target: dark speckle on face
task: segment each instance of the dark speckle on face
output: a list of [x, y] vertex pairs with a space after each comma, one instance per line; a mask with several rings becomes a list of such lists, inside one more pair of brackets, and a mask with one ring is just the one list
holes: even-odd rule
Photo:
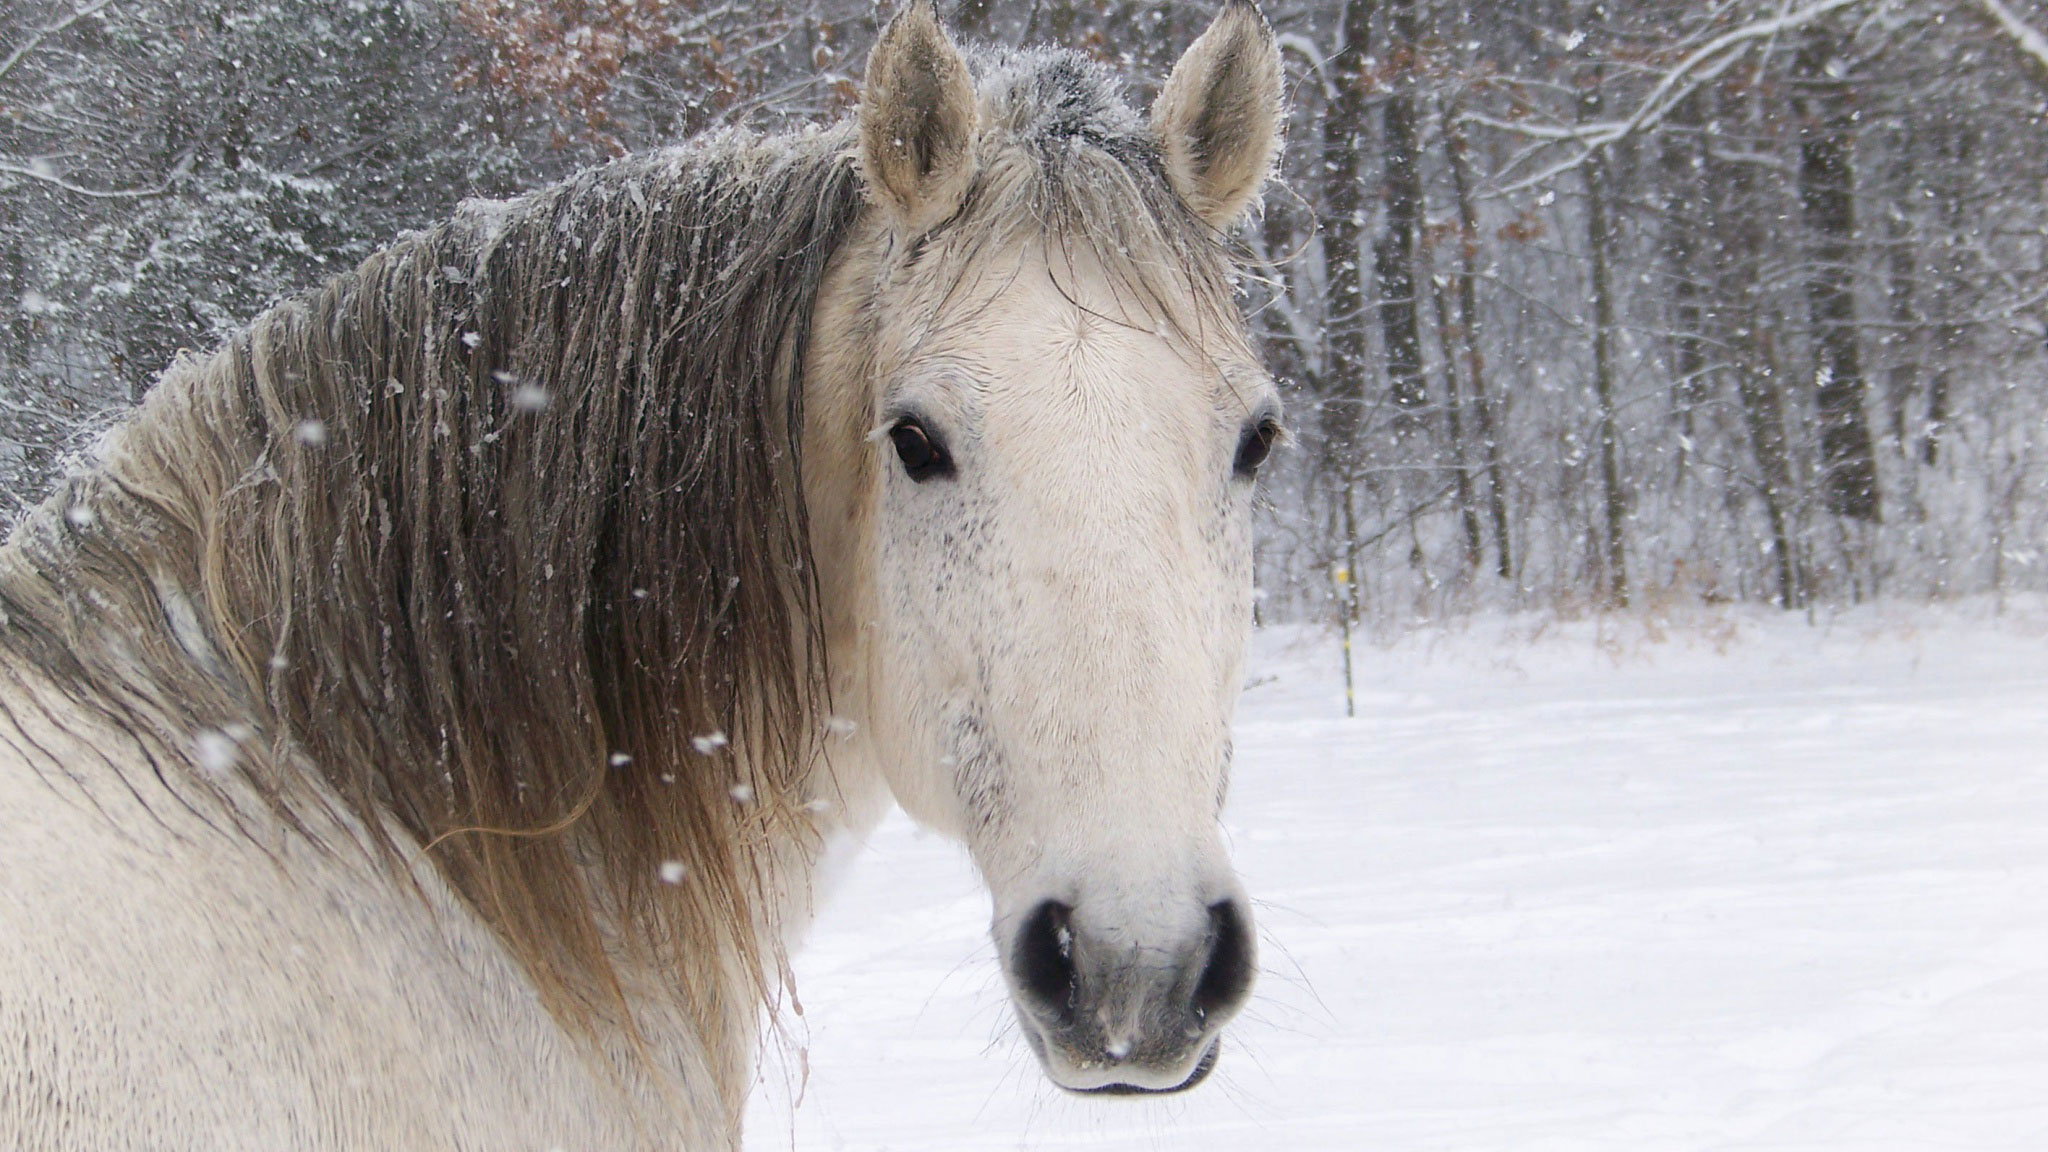
[[1226, 737], [1222, 750], [1222, 763], [1223, 769], [1219, 774], [1217, 782], [1216, 809], [1220, 815], [1227, 801], [1229, 783], [1234, 757], [1234, 743]]
[[976, 825], [986, 828], [999, 820], [1007, 806], [1001, 754], [989, 739], [981, 715], [971, 710], [956, 714], [951, 725], [949, 755], [953, 756], [957, 793]]

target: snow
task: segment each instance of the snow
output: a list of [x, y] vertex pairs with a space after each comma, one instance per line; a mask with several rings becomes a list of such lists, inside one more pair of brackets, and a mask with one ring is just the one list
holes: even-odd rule
[[50, 299], [39, 291], [31, 290], [22, 293], [18, 307], [23, 314], [31, 316], [52, 316], [62, 314], [65, 310], [61, 304]]
[[221, 730], [206, 729], [197, 733], [194, 738], [195, 759], [202, 770], [211, 775], [219, 775], [232, 768], [239, 755], [237, 741]]
[[1344, 720], [1335, 643], [1300, 630], [1261, 633], [1236, 733], [1238, 763], [1225, 824], [1260, 917], [1263, 973], [1254, 1003], [1230, 1031], [1216, 1076], [1188, 1095], [1154, 1100], [1074, 1098], [1049, 1087], [1017, 1036], [985, 933], [986, 899], [959, 850], [892, 815], [835, 893], [795, 965], [805, 1011], [754, 1097], [750, 1149], [1605, 1149], [2037, 1149], [2048, 1145], [2048, 600], [1937, 609], [1860, 609], [1827, 621], [1754, 609], [1581, 621], [1501, 616], [1359, 646], [1359, 718]]
[[545, 388], [539, 385], [530, 383], [522, 383], [514, 387], [510, 395], [510, 403], [515, 411], [526, 413], [538, 412], [546, 409], [551, 401], [551, 393]]

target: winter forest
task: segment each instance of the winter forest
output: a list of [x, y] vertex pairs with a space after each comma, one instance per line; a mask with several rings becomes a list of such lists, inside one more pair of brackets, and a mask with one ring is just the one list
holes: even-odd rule
[[[1268, 476], [1258, 565], [1268, 620], [1406, 620], [1486, 607], [1606, 607], [1678, 599], [1804, 606], [2048, 590], [2048, 10], [2028, 0], [1269, 0], [1286, 62], [1292, 115], [1280, 177], [1242, 239], [1254, 325], [1290, 395], [1291, 446]], [[847, 114], [867, 46], [887, 13], [857, 0], [7, 0], [0, 35], [0, 501], [15, 514], [183, 348], [205, 348], [262, 309], [475, 196], [503, 197], [613, 156], [728, 123], [768, 128]], [[1076, 45], [1124, 68], [1142, 100], [1212, 14], [1208, 0], [964, 0], [948, 13], [963, 39]]]

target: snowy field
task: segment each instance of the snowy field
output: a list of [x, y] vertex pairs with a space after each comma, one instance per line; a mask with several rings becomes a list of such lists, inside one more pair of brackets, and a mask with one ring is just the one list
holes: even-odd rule
[[1259, 911], [1264, 976], [1211, 1081], [1188, 1095], [1155, 1101], [1069, 1098], [1048, 1086], [1013, 1027], [985, 930], [986, 902], [960, 851], [892, 816], [848, 875], [797, 964], [809, 1077], [794, 1108], [797, 1057], [768, 1070], [751, 1117], [749, 1149], [1517, 1150], [2048, 1149], [2048, 602], [1857, 612], [1818, 622], [1751, 609], [1654, 622], [1489, 620], [1360, 647], [1359, 718], [1344, 720], [1335, 644], [1301, 631], [1262, 634], [1240, 716], [1229, 836]]

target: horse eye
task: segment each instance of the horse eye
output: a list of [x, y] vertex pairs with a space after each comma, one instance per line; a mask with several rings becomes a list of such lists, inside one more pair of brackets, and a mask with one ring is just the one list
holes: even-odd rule
[[1233, 468], [1236, 475], [1243, 478], [1251, 478], [1267, 458], [1280, 432], [1279, 424], [1269, 417], [1246, 430], [1238, 446]]
[[914, 419], [905, 419], [896, 424], [889, 433], [898, 457], [910, 479], [917, 482], [952, 476], [954, 470], [951, 459], [941, 444], [937, 441]]

